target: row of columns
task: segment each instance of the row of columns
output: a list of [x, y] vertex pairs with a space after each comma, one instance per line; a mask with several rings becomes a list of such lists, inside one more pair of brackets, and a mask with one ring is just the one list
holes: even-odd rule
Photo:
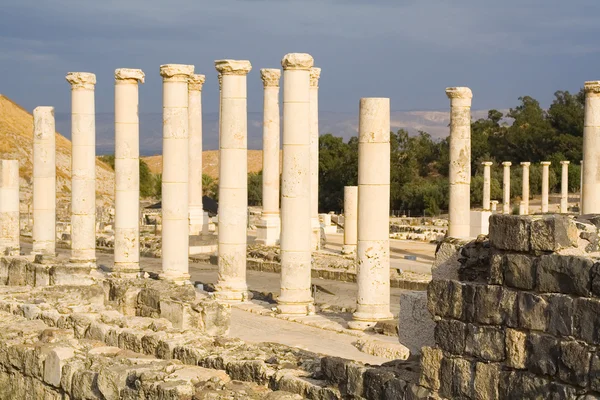
[[[529, 174], [530, 162], [521, 162], [522, 170], [522, 200], [519, 206], [519, 215], [529, 215]], [[569, 161], [561, 161], [561, 186], [560, 213], [568, 213], [568, 169]], [[511, 214], [510, 203], [510, 172], [511, 162], [503, 162], [503, 214]], [[541, 213], [548, 213], [549, 179], [549, 167], [552, 162], [544, 161], [540, 163], [542, 166], [542, 188]], [[483, 173], [483, 209], [489, 212], [490, 208], [491, 175], [490, 169], [492, 162], [487, 161], [482, 163], [484, 168]]]

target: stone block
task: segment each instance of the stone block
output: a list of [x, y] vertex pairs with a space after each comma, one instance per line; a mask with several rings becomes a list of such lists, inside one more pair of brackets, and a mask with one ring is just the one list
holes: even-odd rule
[[357, 397], [363, 396], [364, 390], [364, 375], [367, 369], [368, 368], [363, 365], [357, 363], [351, 362], [346, 365], [346, 372], [348, 376], [348, 382], [346, 390], [348, 394]]
[[488, 284], [493, 285], [502, 285], [504, 282], [504, 271], [503, 273], [504, 265], [504, 255], [496, 250], [492, 250], [490, 257], [489, 275], [488, 280]]
[[10, 258], [4, 257], [0, 257], [0, 285], [8, 285], [9, 267], [11, 260]]
[[500, 372], [500, 368], [498, 364], [490, 363], [484, 363], [476, 362], [474, 374], [473, 385], [474, 398], [484, 400], [494, 400], [499, 398], [498, 388], [499, 386]]
[[591, 285], [591, 272], [593, 264], [592, 260], [584, 257], [564, 256], [555, 254], [541, 256], [537, 261], [536, 285], [537, 291], [544, 293], [558, 293], [571, 294], [581, 296], [589, 296]]
[[573, 332], [573, 321], [574, 317], [573, 298], [567, 295], [559, 294], [551, 294], [542, 296], [546, 301], [548, 305], [547, 310], [548, 319], [547, 332], [556, 336], [571, 336]]
[[501, 371], [499, 398], [504, 400], [539, 399], [565, 400], [576, 398], [576, 392], [575, 388], [548, 380], [530, 373], [518, 371]]
[[82, 264], [84, 265], [74, 264], [59, 264], [54, 266], [51, 268], [50, 283], [52, 285], [56, 285], [60, 286], [65, 285], [82, 286], [93, 285], [95, 282], [91, 275], [92, 265]]
[[530, 250], [530, 245], [531, 217], [527, 216], [518, 216], [498, 214], [494, 214], [490, 217], [489, 238], [491, 247], [496, 249], [513, 251], [526, 252]]
[[600, 344], [600, 329], [597, 328], [600, 326], [600, 300], [588, 298], [576, 298], [574, 301], [574, 305], [573, 332], [576, 337], [590, 344]]
[[436, 316], [460, 319], [462, 315], [462, 286], [459, 282], [452, 280], [432, 280], [429, 284], [427, 289], [428, 309], [433, 316]]
[[199, 322], [198, 328], [207, 334], [213, 336], [218, 336], [227, 335], [229, 332], [231, 316], [231, 306], [225, 303], [221, 303], [210, 299], [203, 299], [202, 301], [192, 304], [192, 310], [199, 314], [198, 322]]
[[337, 357], [322, 357], [321, 360], [321, 371], [325, 378], [330, 382], [336, 384], [344, 383], [345, 384], [348, 380], [348, 375], [346, 369], [346, 365], [351, 361]]
[[84, 370], [86, 367], [84, 360], [74, 357], [69, 359], [66, 359], [62, 368], [62, 371], [60, 383], [60, 388], [66, 392], [71, 393], [72, 389], [73, 381], [73, 377], [77, 371]]
[[443, 350], [456, 355], [461, 355], [465, 352], [466, 334], [466, 324], [455, 320], [441, 320], [437, 322], [434, 335], [437, 346]]
[[501, 325], [501, 324], [513, 327], [518, 325], [517, 292], [500, 286], [488, 285], [479, 285], [476, 290], [474, 304], [475, 304], [474, 321], [482, 324]]
[[422, 346], [431, 346], [435, 344], [434, 333], [435, 327], [435, 323], [427, 309], [427, 293], [422, 291], [404, 291], [400, 293], [400, 305], [398, 323], [398, 341], [408, 348], [411, 354], [420, 354]]
[[431, 347], [424, 347], [422, 350], [422, 354], [420, 366], [421, 366], [421, 371], [419, 383], [422, 386], [437, 392], [440, 387], [440, 376], [441, 362], [443, 358], [443, 354], [440, 349]]
[[28, 263], [26, 259], [22, 258], [13, 258], [10, 263], [8, 267], [8, 275], [7, 284], [10, 286], [23, 286], [27, 285], [27, 267]]
[[445, 238], [436, 250], [434, 262], [432, 266], [432, 276], [434, 280], [458, 280], [458, 271], [461, 267], [459, 260], [461, 257], [461, 248], [470, 241], [453, 238]]
[[387, 400], [402, 399], [405, 395], [407, 384], [407, 382], [399, 378], [394, 378], [385, 383], [382, 399]]
[[599, 297], [600, 297], [600, 262], [595, 262], [591, 270], [591, 291], [594, 296]]
[[505, 344], [506, 358], [505, 362], [508, 367], [516, 369], [526, 369], [527, 353], [527, 345], [526, 347], [527, 337], [526, 333], [513, 329], [507, 328], [505, 331]]
[[470, 237], [476, 237], [479, 235], [488, 235], [489, 231], [489, 219], [492, 214], [490, 211], [470, 211]]
[[560, 355], [560, 350], [557, 339], [550, 335], [531, 332], [528, 334], [526, 342], [527, 356], [526, 365], [528, 370], [538, 375], [542, 375], [555, 376], [557, 372], [558, 359]]
[[564, 341], [560, 343], [560, 355], [558, 365], [558, 375], [561, 380], [570, 384], [582, 387], [587, 387], [588, 383], [588, 378], [591, 356], [589, 349], [585, 344], [575, 341]]
[[54, 347], [47, 355], [44, 364], [44, 373], [43, 379], [47, 384], [59, 388], [62, 378], [62, 371], [66, 361], [74, 357], [74, 348], [68, 347]]
[[531, 223], [531, 250], [538, 251], [557, 251], [565, 248], [576, 247], [578, 239], [579, 233], [575, 224], [569, 217], [562, 215], [546, 215], [541, 217], [536, 217]]
[[545, 331], [547, 328], [547, 315], [548, 305], [546, 301], [543, 297], [527, 292], [519, 292], [518, 295], [519, 321], [519, 327], [532, 330]]
[[507, 286], [520, 289], [531, 290], [535, 288], [535, 277], [536, 279], [535, 270], [534, 259], [532, 256], [524, 254], [505, 254], [503, 261], [504, 283]]
[[456, 399], [470, 399], [473, 395], [473, 364], [467, 360], [459, 358], [452, 359], [452, 368], [453, 374], [451, 375], [452, 383], [452, 396], [449, 398]]
[[395, 374], [391, 371], [387, 369], [383, 368], [368, 368], [364, 374], [364, 397], [368, 399], [380, 399], [383, 397], [385, 384], [389, 381], [395, 378]]
[[102, 399], [103, 397], [97, 386], [98, 373], [94, 371], [83, 369], [75, 372], [72, 377], [72, 383], [71, 387], [72, 397], [76, 399], [93, 399], [98, 398]]
[[50, 285], [50, 274], [51, 266], [38, 264], [33, 264], [35, 271], [35, 287], [44, 287]]
[[160, 304], [160, 317], [170, 321], [175, 329], [188, 329], [193, 328], [197, 329], [199, 326], [199, 315], [197, 312], [193, 311], [190, 304], [180, 301], [165, 299], [161, 299]]
[[600, 353], [596, 352], [592, 354], [591, 359], [589, 374], [589, 381], [590, 387], [593, 391], [600, 392]]
[[492, 326], [479, 326], [471, 324], [467, 324], [465, 347], [465, 353], [481, 360], [486, 361], [503, 361], [505, 357], [505, 342], [504, 331], [500, 328]]

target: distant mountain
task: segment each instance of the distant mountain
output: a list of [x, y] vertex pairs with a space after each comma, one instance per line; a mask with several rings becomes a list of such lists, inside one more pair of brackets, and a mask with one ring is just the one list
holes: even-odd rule
[[[435, 138], [442, 138], [448, 136], [449, 111], [391, 111], [391, 129], [395, 131], [401, 128], [407, 129], [410, 134], [415, 134], [420, 130], [428, 132]], [[152, 155], [162, 153], [162, 115], [158, 113], [140, 113], [140, 150], [142, 155]], [[319, 116], [320, 134], [331, 133], [346, 139], [357, 135], [358, 125], [358, 113], [342, 113], [322, 111]], [[114, 113], [98, 113], [96, 117], [96, 141], [98, 154], [114, 153]], [[204, 150], [218, 150], [218, 113], [204, 113], [203, 118]], [[258, 150], [262, 148], [262, 112], [250, 112], [248, 116], [248, 148]], [[70, 138], [70, 113], [56, 113], [56, 128]], [[487, 110], [473, 110], [472, 115], [474, 120], [487, 117]]]

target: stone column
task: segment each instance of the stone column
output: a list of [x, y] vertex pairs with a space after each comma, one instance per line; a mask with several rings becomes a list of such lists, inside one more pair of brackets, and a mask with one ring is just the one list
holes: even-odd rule
[[203, 149], [202, 142], [203, 138], [202, 127], [202, 103], [201, 96], [203, 83], [205, 82], [205, 75], [194, 74], [190, 76], [188, 83], [188, 114], [189, 136], [189, 202], [189, 231], [190, 235], [208, 235], [208, 214], [203, 211], [203, 205], [202, 170], [203, 172], [202, 153]]
[[278, 300], [278, 312], [286, 314], [308, 314], [314, 312], [313, 299], [311, 295], [311, 209], [310, 148], [310, 70], [313, 65], [313, 58], [309, 54], [291, 53], [284, 56], [281, 63], [283, 68], [283, 162], [281, 196], [281, 292]]
[[489, 203], [491, 203], [491, 210], [493, 213], [497, 212], [497, 208], [498, 202], [497, 200], [493, 200]]
[[490, 211], [491, 191], [491, 172], [490, 168], [493, 163], [491, 162], [483, 162], [482, 165], [484, 166], [483, 175], [483, 202], [482, 206], [484, 211]]
[[470, 189], [471, 167], [471, 133], [470, 129], [471, 121], [470, 111], [472, 96], [471, 90], [466, 87], [454, 87], [446, 89], [446, 93], [451, 102], [450, 121], [450, 132], [449, 201], [449, 216], [448, 237], [470, 237]]
[[510, 168], [512, 164], [511, 162], [502, 162], [503, 168], [503, 214], [511, 214], [510, 205]]
[[279, 99], [279, 84], [281, 73], [280, 69], [261, 69], [260, 72], [264, 87], [263, 112], [263, 148], [262, 203], [263, 207], [260, 221], [257, 226], [257, 243], [272, 246], [279, 244], [280, 231], [279, 196], [280, 190], [279, 186], [280, 164], [280, 122]]
[[342, 254], [355, 254], [357, 247], [358, 202], [358, 186], [344, 186], [344, 244], [342, 248]]
[[32, 254], [55, 256], [56, 228], [56, 171], [55, 128], [54, 107], [38, 107], [33, 110], [34, 129], [33, 134], [33, 207]]
[[520, 201], [519, 204], [519, 215], [527, 215], [525, 207], [525, 203], [524, 201]]
[[117, 276], [134, 276], [140, 274], [139, 257], [139, 201], [140, 197], [139, 186], [139, 118], [138, 114], [139, 104], [138, 85], [144, 82], [145, 75], [142, 70], [122, 68], [115, 70], [115, 207], [114, 238], [114, 266], [111, 271]]
[[161, 279], [168, 279], [182, 284], [189, 280], [189, 267], [188, 263], [189, 245], [189, 224], [188, 199], [189, 187], [188, 183], [189, 164], [188, 80], [195, 70], [193, 65], [168, 64], [160, 66], [160, 73], [163, 78], [163, 158], [162, 181], [162, 270]]
[[583, 181], [584, 165], [583, 160], [580, 160], [580, 191], [579, 210], [579, 214], [582, 215], [583, 213]]
[[522, 167], [522, 195], [523, 209], [524, 215], [529, 215], [529, 198], [530, 194], [529, 187], [529, 174], [530, 162], [521, 162], [520, 164]]
[[19, 160], [0, 160], [0, 255], [19, 255], [20, 247], [19, 204]]
[[319, 190], [318, 186], [319, 160], [319, 122], [318, 99], [318, 83], [320, 76], [321, 68], [310, 68], [310, 157], [311, 203], [312, 250], [320, 250], [320, 226], [318, 214], [318, 198]]
[[357, 300], [357, 309], [348, 325], [352, 329], [363, 330], [373, 326], [379, 321], [392, 318], [390, 311], [390, 275], [389, 230], [390, 170], [390, 100], [386, 98], [360, 98], [359, 122], [358, 211], [357, 278], [358, 289]]
[[541, 162], [542, 168], [542, 188], [541, 211], [543, 213], [548, 213], [548, 207], [549, 185], [549, 167], [552, 162], [546, 161]]
[[600, 172], [600, 159], [598, 159], [598, 152], [600, 148], [600, 81], [589, 81], [584, 83], [585, 99], [584, 132], [583, 133], [583, 163], [582, 206], [582, 214], [595, 214], [600, 213]]
[[216, 285], [217, 298], [228, 301], [245, 301], [248, 295], [246, 280], [247, 220], [248, 216], [247, 183], [247, 76], [251, 69], [251, 63], [246, 60], [216, 60], [215, 67], [222, 77], [222, 89], [220, 123], [219, 172], [218, 263], [218, 281]]
[[570, 163], [569, 161], [561, 161], [562, 168], [561, 171], [561, 188], [560, 209], [560, 213], [568, 213], [568, 167]]
[[95, 108], [94, 90], [96, 81], [96, 77], [93, 73], [73, 72], [67, 74], [66, 79], [71, 85], [72, 109], [71, 135], [72, 149], [71, 172], [72, 176], [71, 199], [71, 257], [70, 262], [75, 264], [94, 265], [96, 260], [95, 253], [96, 242], [95, 237], [96, 230], [95, 223], [95, 215], [96, 211], [95, 202]]

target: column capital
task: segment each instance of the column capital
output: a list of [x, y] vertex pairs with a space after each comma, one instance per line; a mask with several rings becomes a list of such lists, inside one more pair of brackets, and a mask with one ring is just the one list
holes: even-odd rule
[[194, 65], [172, 64], [166, 64], [160, 66], [160, 75], [163, 77], [163, 81], [183, 81], [187, 82], [189, 76], [194, 73]]
[[600, 94], [600, 81], [586, 81], [584, 84], [584, 90], [586, 94], [590, 93], [591, 94]]
[[521, 162], [520, 165], [524, 167], [529, 167], [531, 163], [529, 162]]
[[304, 53], [288, 53], [282, 58], [281, 64], [284, 70], [309, 70], [313, 67], [314, 63], [314, 59], [310, 54]]
[[312, 67], [310, 70], [310, 86], [313, 87], [318, 87], [318, 83], [320, 76], [321, 72], [321, 68], [316, 67]]
[[96, 83], [96, 75], [92, 73], [82, 72], [70, 72], [66, 75], [66, 79], [70, 84], [72, 89], [88, 89], [93, 90]]
[[564, 160], [565, 161], [560, 161], [560, 164], [563, 165], [569, 165], [570, 163], [570, 161]]
[[115, 70], [115, 81], [120, 81], [123, 83], [127, 82], [128, 83], [144, 83], [145, 79], [145, 73], [140, 69], [120, 68]]
[[493, 165], [493, 162], [489, 161], [484, 161], [486, 162], [482, 162], [482, 165], [486, 166], [490, 166]]
[[456, 98], [461, 99], [472, 99], [472, 92], [470, 88], [466, 87], [448, 87], [445, 91], [448, 98], [452, 99]]
[[205, 75], [199, 74], [193, 74], [189, 76], [188, 81], [188, 90], [191, 91], [201, 91], [204, 83], [205, 81]]
[[220, 73], [219, 72], [218, 77], [219, 88], [221, 91], [222, 87], [223, 75]]
[[547, 166], [551, 165], [551, 162], [549, 161], [543, 161], [539, 163], [543, 166]]
[[279, 69], [267, 69], [265, 68], [260, 70], [261, 78], [263, 82], [264, 87], [279, 87], [281, 72]]
[[226, 59], [222, 60], [215, 60], [215, 67], [218, 72], [223, 75], [240, 75], [245, 76], [251, 71], [252, 67], [250, 61], [246, 60], [235, 60]]
[[505, 167], [509, 167], [513, 164], [509, 161], [504, 161], [506, 162], [502, 162], [502, 165]]

